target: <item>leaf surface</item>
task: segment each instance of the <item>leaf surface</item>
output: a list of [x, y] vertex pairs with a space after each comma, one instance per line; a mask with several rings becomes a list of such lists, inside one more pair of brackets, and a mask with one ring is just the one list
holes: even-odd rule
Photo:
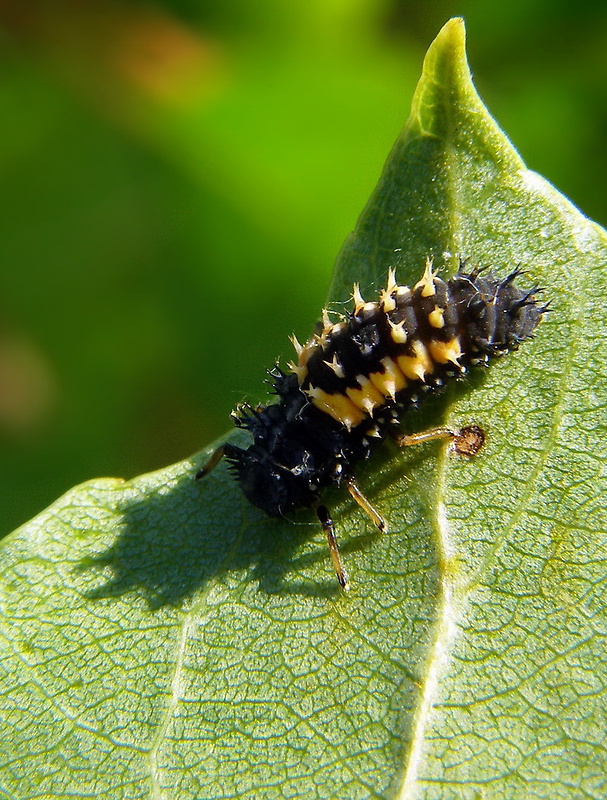
[[371, 300], [392, 265], [403, 283], [416, 280], [429, 253], [444, 273], [454, 272], [460, 255], [504, 273], [519, 262], [529, 273], [522, 279], [545, 287], [553, 309], [532, 343], [444, 393], [404, 420], [407, 429], [474, 422], [487, 430], [488, 444], [474, 461], [456, 459], [437, 443], [398, 453], [392, 445], [360, 472], [361, 487], [389, 520], [390, 532], [380, 537], [341, 494], [327, 492], [354, 587], [348, 596], [338, 592], [323, 539], [309, 515], [271, 521], [245, 501], [222, 465], [201, 485], [192, 478], [204, 455], [132, 481], [98, 480], [76, 488], [2, 543], [0, 591], [0, 792], [11, 798], [98, 796], [109, 798], [414, 798], [603, 797], [607, 762], [604, 751], [606, 514], [601, 499], [605, 494], [605, 235], [536, 174], [530, 172], [486, 111], [472, 85], [465, 57], [463, 22], [451, 19], [430, 48], [405, 130], [390, 156], [377, 189], [340, 256], [330, 296], [336, 304], [345, 301], [356, 279]]

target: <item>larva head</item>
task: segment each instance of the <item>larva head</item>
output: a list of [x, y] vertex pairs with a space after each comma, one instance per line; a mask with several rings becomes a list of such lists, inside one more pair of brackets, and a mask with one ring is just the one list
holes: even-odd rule
[[521, 342], [532, 335], [542, 316], [546, 310], [546, 306], [538, 306], [535, 296], [539, 289], [524, 290], [515, 286], [514, 281], [520, 272], [516, 270], [501, 281], [490, 274], [481, 277], [475, 271], [469, 274], [459, 273], [449, 283], [453, 299], [457, 305], [460, 318], [471, 349], [489, 356], [516, 349]]
[[253, 504], [260, 508], [269, 516], [279, 517], [296, 508], [309, 505], [314, 495], [310, 492], [308, 477], [310, 470], [305, 464], [306, 458], [302, 457], [300, 466], [289, 467], [279, 464], [273, 456], [263, 447], [254, 444], [245, 450], [232, 445], [226, 445], [225, 454], [231, 468], [236, 474], [244, 495]]

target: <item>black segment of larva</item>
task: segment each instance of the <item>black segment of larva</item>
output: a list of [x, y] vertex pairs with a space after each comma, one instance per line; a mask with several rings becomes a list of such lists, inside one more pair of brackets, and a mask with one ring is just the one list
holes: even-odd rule
[[389, 433], [403, 445], [440, 437], [454, 439], [454, 451], [472, 456], [482, 445], [481, 429], [473, 425], [463, 430], [458, 447], [458, 433], [441, 427], [415, 436], [398, 437], [398, 425], [401, 416], [429, 392], [440, 390], [448, 380], [462, 377], [472, 365], [486, 364], [490, 359], [516, 349], [522, 341], [531, 337], [547, 307], [537, 304], [538, 289], [524, 290], [514, 285], [521, 272], [517, 268], [504, 278], [461, 266], [457, 274], [446, 281], [437, 277], [428, 258], [423, 276], [411, 289], [397, 284], [394, 271], [389, 269], [387, 286], [373, 303], [364, 301], [356, 284], [353, 293], [354, 307], [345, 320], [333, 324], [324, 312], [322, 324], [303, 347], [293, 338], [298, 360], [287, 373], [277, 366], [269, 372], [278, 402], [265, 406], [240, 405], [232, 415], [236, 425], [249, 431], [254, 441], [245, 449], [226, 443], [196, 475], [203, 478], [225, 456], [247, 499], [276, 518], [302, 506], [315, 509], [328, 538], [331, 555], [340, 585], [348, 589], [348, 578], [340, 558], [330, 513], [321, 502], [322, 490], [330, 485], [343, 486], [380, 529], [385, 529], [385, 522], [357, 487], [353, 474], [354, 464], [369, 457]]

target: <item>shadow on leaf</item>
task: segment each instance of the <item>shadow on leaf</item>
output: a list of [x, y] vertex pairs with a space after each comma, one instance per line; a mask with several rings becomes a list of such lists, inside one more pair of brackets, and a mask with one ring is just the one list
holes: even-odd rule
[[[167, 605], [179, 606], [205, 587], [211, 581], [228, 581], [228, 573], [248, 573], [246, 580], [257, 582], [260, 590], [269, 593], [296, 594], [310, 596], [335, 597], [340, 591], [333, 574], [324, 538], [312, 513], [303, 511], [292, 519], [278, 520], [269, 518], [246, 502], [222, 467], [203, 484], [195, 483], [192, 473], [184, 474], [170, 490], [162, 489], [152, 493], [142, 491], [141, 498], [122, 503], [118, 510], [122, 516], [120, 531], [113, 545], [100, 555], [82, 560], [80, 570], [111, 570], [112, 575], [106, 582], [88, 592], [89, 599], [116, 597], [133, 591], [142, 593], [152, 610]], [[326, 569], [326, 576], [316, 580], [291, 580], [291, 576], [303, 569], [309, 570], [316, 562]], [[318, 551], [298, 557], [294, 555], [304, 542], [318, 535]], [[368, 546], [371, 536], [362, 536], [342, 547], [344, 553]]]

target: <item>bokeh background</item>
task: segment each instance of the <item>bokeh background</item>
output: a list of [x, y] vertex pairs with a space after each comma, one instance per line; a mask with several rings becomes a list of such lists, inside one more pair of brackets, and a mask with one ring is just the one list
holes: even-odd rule
[[0, 0], [0, 536], [29, 518], [71, 486], [95, 476], [133, 476], [186, 457], [226, 430], [230, 408], [245, 397], [261, 398], [264, 366], [288, 352], [287, 333], [306, 337], [323, 303], [334, 259], [375, 184], [387, 154], [405, 119], [425, 49], [449, 16], [463, 15], [467, 21], [470, 59], [479, 91], [530, 167], [541, 172], [598, 222], [607, 223], [607, 3], [546, 0], [407, 2], [403, 0], [205, 0]]

